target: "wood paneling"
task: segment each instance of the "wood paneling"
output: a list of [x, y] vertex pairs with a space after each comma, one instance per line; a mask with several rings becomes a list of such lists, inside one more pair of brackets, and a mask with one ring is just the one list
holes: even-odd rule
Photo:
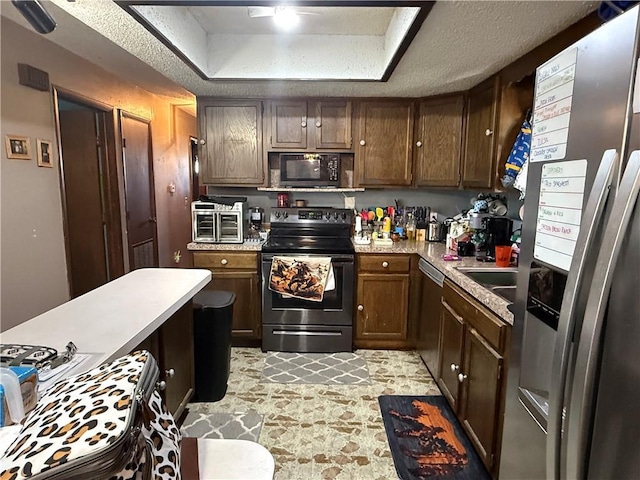
[[499, 84], [499, 78], [495, 77], [476, 89], [472, 90], [469, 95], [467, 103], [467, 117], [465, 151], [463, 160], [461, 186], [468, 188], [491, 188], [493, 184], [494, 172], [494, 136], [496, 128], [497, 110], [498, 106], [497, 95]]
[[314, 125], [310, 126], [316, 131], [315, 144], [315, 149], [335, 149], [350, 150], [352, 146], [352, 103], [349, 101], [315, 101], [315, 114]]
[[356, 341], [406, 341], [407, 335], [408, 298], [409, 290], [409, 274], [391, 274], [359, 273], [357, 277]]
[[464, 380], [463, 396], [460, 407], [460, 417], [465, 428], [487, 468], [491, 471], [494, 462], [499, 416], [501, 383], [500, 378], [503, 366], [503, 358], [472, 328], [468, 328], [465, 338], [463, 374], [467, 376]]
[[275, 100], [271, 102], [271, 136], [270, 143], [272, 148], [277, 149], [289, 148], [298, 149], [303, 149], [307, 148], [307, 130], [312, 127], [308, 125], [307, 112], [307, 101]]
[[206, 184], [239, 185], [262, 185], [264, 181], [264, 173], [262, 141], [262, 102], [247, 100], [222, 100], [199, 98], [198, 102], [200, 129], [200, 140], [205, 142], [200, 151], [202, 162], [202, 181]]
[[442, 302], [443, 306], [441, 320], [441, 331], [439, 369], [439, 374], [437, 382], [446, 398], [447, 398], [454, 411], [458, 410], [459, 388], [459, 384], [458, 376], [462, 367], [462, 356], [464, 327], [462, 319], [455, 313], [444, 299]]
[[460, 179], [460, 163], [461, 157], [464, 98], [462, 95], [453, 96], [420, 102], [415, 141], [415, 185], [420, 186], [458, 187]]
[[357, 177], [359, 186], [403, 186], [410, 185], [412, 180], [412, 152], [414, 113], [414, 103], [409, 101], [362, 102], [358, 105], [356, 147]]

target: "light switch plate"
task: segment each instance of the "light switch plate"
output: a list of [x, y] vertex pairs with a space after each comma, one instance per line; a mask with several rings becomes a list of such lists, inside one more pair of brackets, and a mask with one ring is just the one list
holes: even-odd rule
[[345, 195], [344, 198], [344, 208], [349, 209], [355, 209], [355, 197], [353, 196], [349, 196]]

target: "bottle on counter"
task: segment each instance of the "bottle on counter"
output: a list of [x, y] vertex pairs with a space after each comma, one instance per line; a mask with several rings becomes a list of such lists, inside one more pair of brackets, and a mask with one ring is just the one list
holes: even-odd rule
[[408, 216], [406, 226], [405, 225], [408, 240], [413, 241], [416, 239], [416, 222], [414, 217], [412, 213], [408, 213]]

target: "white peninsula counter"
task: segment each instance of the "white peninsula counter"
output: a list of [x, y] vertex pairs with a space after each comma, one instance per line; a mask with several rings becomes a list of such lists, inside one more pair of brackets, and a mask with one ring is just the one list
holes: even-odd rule
[[66, 344], [71, 340], [77, 347], [79, 353], [89, 353], [93, 356], [78, 366], [83, 370], [88, 370], [102, 363], [116, 358], [129, 352], [147, 338], [184, 305], [211, 280], [211, 271], [202, 269], [152, 268], [135, 270], [102, 286], [6, 331], [0, 334], [0, 342], [6, 344], [22, 344], [50, 346], [64, 353]]

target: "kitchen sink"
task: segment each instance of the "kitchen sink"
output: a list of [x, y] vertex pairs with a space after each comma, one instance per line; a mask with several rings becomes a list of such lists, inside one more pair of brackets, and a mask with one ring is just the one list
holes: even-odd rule
[[514, 303], [516, 298], [516, 285], [512, 286], [499, 286], [491, 287], [490, 290], [494, 293], [503, 298], [511, 303]]
[[458, 267], [458, 272], [459, 271], [478, 283], [488, 288], [495, 287], [515, 287], [517, 283], [517, 268], [492, 268], [470, 267]]

